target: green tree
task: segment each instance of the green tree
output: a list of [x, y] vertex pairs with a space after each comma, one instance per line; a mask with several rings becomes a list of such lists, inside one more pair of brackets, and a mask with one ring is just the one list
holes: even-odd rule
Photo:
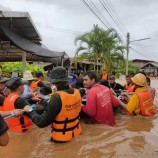
[[[120, 74], [125, 74], [126, 71], [125, 66], [126, 68], [126, 64], [125, 59], [123, 62], [122, 60], [118, 66], [118, 67], [117, 71], [118, 69], [117, 73]], [[132, 64], [134, 63], [131, 61], [129, 61], [129, 74], [132, 73], [137, 73], [139, 71], [139, 67]]]
[[[76, 44], [80, 43], [79, 44], [79, 45], [76, 52], [78, 55], [79, 51], [81, 53], [80, 57], [81, 61], [83, 59], [90, 59], [88, 60], [98, 64], [98, 62], [101, 62], [105, 64], [105, 67], [108, 71], [110, 74], [113, 64], [114, 58], [116, 58], [116, 56], [119, 60], [123, 59], [123, 51], [125, 48], [124, 46], [120, 45], [121, 43], [121, 39], [116, 31], [112, 28], [105, 30], [101, 28], [100, 28], [96, 25], [94, 25], [94, 27], [91, 31], [77, 37], [76, 36], [75, 43]], [[97, 73], [98, 71], [98, 65], [97, 67]], [[95, 69], [95, 64], [94, 67]]]

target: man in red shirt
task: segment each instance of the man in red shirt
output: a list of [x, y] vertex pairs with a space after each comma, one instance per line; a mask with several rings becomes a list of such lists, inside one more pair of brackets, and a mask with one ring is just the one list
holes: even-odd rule
[[101, 124], [105, 124], [110, 125], [112, 126], [116, 124], [115, 121], [113, 111], [113, 107], [115, 107], [119, 106], [119, 100], [115, 97], [114, 97], [109, 89], [109, 88], [106, 87], [97, 83], [97, 76], [92, 72], [88, 72], [83, 75], [84, 85], [84, 87], [89, 89], [87, 95], [87, 101], [85, 106], [82, 106], [82, 110], [92, 119], [92, 122]]

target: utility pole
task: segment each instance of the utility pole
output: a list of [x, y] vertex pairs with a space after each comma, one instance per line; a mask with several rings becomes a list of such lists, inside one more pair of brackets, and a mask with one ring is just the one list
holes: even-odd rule
[[131, 41], [130, 40], [130, 34], [128, 31], [127, 36], [127, 44], [126, 48], [127, 50], [126, 63], [126, 75], [128, 75], [128, 71], [129, 63], [128, 65], [129, 57], [129, 44], [132, 42], [146, 40], [150, 39], [152, 38], [147, 38], [139, 39]]
[[127, 49], [126, 47], [127, 51], [126, 62], [126, 75], [128, 75], [128, 63], [129, 55], [129, 51], [130, 37], [130, 33], [128, 31], [127, 36]]

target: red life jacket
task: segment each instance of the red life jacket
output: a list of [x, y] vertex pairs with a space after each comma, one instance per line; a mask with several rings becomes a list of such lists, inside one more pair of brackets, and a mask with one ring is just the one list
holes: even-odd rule
[[125, 87], [128, 92], [134, 92], [135, 84], [134, 86], [131, 82], [131, 84], [127, 85], [129, 84], [126, 84]]
[[141, 114], [144, 116], [151, 116], [155, 114], [155, 108], [153, 104], [153, 100], [151, 94], [149, 90], [145, 91], [147, 92], [136, 92], [135, 95], [136, 93], [139, 99], [140, 103]]
[[[13, 117], [7, 120], [6, 121], [7, 125], [9, 126], [9, 130], [12, 131], [17, 132], [21, 132], [31, 129], [32, 123], [31, 119], [28, 117], [24, 115], [23, 116]], [[10, 93], [6, 99], [5, 100], [3, 105], [4, 109], [4, 111], [8, 111], [13, 110], [15, 109], [14, 104], [17, 98], [21, 97], [20, 96], [13, 93]]]

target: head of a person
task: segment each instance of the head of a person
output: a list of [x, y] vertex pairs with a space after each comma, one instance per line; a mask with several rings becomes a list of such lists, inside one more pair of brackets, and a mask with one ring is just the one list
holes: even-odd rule
[[0, 91], [3, 91], [5, 89], [6, 85], [6, 82], [10, 79], [2, 76], [0, 76]]
[[65, 68], [60, 66], [56, 67], [53, 69], [52, 70], [50, 73], [48, 79], [47, 77], [47, 81], [51, 83], [53, 87], [54, 84], [56, 86], [58, 90], [62, 88], [63, 87], [68, 88], [69, 84], [68, 85], [68, 80], [69, 80], [67, 72]]
[[102, 74], [106, 74], [106, 70], [104, 69], [102, 73]]
[[18, 94], [22, 94], [24, 90], [24, 83], [21, 78], [17, 77], [13, 77], [15, 78], [12, 78], [6, 82], [6, 86], [13, 92], [15, 92], [15, 90]]
[[44, 77], [44, 75], [42, 71], [37, 71], [35, 74], [36, 78], [41, 79], [45, 78]]
[[130, 75], [128, 75], [127, 74], [126, 79], [127, 84], [130, 84], [132, 82], [131, 79]]
[[106, 80], [101, 79], [99, 82], [100, 84], [105, 86], [109, 88], [110, 88], [109, 82], [110, 81]]
[[132, 82], [131, 78], [135, 76], [135, 75], [136, 74], [132, 73], [126, 76], [126, 80], [127, 84], [131, 84]]
[[146, 86], [146, 81], [147, 83], [146, 76], [141, 73], [136, 74], [134, 77], [131, 78], [131, 79], [133, 83], [134, 83], [136, 88], [142, 87]]
[[76, 81], [76, 87], [77, 89], [82, 88], [83, 88], [83, 79], [82, 78], [78, 78]]
[[83, 74], [83, 83], [85, 88], [89, 88], [93, 87], [96, 83], [97, 81], [97, 77], [95, 73], [91, 71], [89, 71]]
[[113, 75], [109, 77], [109, 80], [110, 84], [116, 83], [115, 82], [115, 76]]
[[31, 71], [28, 70], [24, 72], [22, 80], [27, 81], [30, 86], [32, 82], [32, 81], [36, 80], [35, 79], [32, 75]]
[[147, 86], [150, 86], [151, 82], [150, 78], [148, 77], [146, 77], [147, 83], [146, 82]]

